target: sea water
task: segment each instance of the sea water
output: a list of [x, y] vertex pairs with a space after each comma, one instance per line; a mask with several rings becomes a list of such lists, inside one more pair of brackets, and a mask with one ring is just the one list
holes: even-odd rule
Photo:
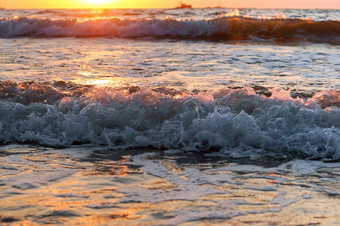
[[339, 205], [340, 139], [340, 10], [317, 10], [229, 9], [212, 9], [43, 10], [0, 10], [0, 17], [0, 171], [0, 219], [3, 224], [69, 224], [146, 225], [240, 224], [340, 224], [336, 209]]

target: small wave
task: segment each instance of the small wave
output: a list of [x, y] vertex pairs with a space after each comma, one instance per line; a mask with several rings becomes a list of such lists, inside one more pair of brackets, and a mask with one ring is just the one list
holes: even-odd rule
[[258, 19], [235, 16], [229, 16], [211, 20], [188, 20], [160, 19], [127, 19], [111, 18], [63, 19], [55, 20], [44, 18], [22, 17], [0, 20], [0, 38], [25, 37], [103, 37], [112, 38], [116, 37], [123, 38], [160, 38], [219, 41], [247, 40], [281, 42], [298, 42], [302, 41], [323, 43], [340, 44], [340, 21], [319, 21], [295, 19], [286, 19], [282, 18], [272, 19]]
[[188, 150], [193, 151], [220, 150], [238, 157], [257, 155], [289, 158], [295, 157], [339, 160], [340, 156], [340, 91], [324, 91], [313, 94], [294, 93], [283, 89], [267, 89], [262, 87], [231, 89], [221, 89], [216, 91], [194, 92], [186, 92], [165, 88], [152, 89], [140, 87], [119, 88], [87, 86], [67, 82], [44, 83], [29, 82], [25, 83], [4, 82], [0, 83], [0, 143], [29, 142], [56, 147], [68, 147], [75, 144], [86, 144], [104, 146], [114, 149], [121, 149], [147, 147]]

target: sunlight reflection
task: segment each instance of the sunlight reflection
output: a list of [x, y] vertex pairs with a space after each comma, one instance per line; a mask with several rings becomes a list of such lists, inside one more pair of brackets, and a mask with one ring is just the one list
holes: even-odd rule
[[94, 85], [101, 86], [105, 86], [109, 84], [111, 85], [111, 86], [116, 84], [118, 87], [119, 83], [119, 82], [114, 81], [110, 80], [96, 80], [91, 83]]

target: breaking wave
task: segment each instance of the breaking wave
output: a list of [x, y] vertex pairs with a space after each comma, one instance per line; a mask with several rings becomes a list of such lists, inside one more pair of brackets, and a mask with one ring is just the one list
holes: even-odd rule
[[263, 87], [249, 87], [200, 92], [179, 91], [166, 88], [157, 88], [129, 87], [121, 88], [89, 86], [65, 82], [45, 83], [25, 82], [27, 83], [0, 82], [0, 142], [4, 144], [15, 143], [32, 143], [56, 147], [68, 147], [72, 145], [85, 145], [104, 146], [114, 149], [121, 149], [151, 147], [159, 149], [181, 149], [191, 151], [200, 151], [219, 150], [235, 157], [266, 156], [281, 158], [289, 158], [293, 157], [335, 160], [340, 159], [340, 91], [323, 91], [311, 94], [297, 93], [281, 89], [267, 89]]
[[251, 40], [256, 41], [289, 42], [299, 42], [303, 41], [336, 44], [340, 44], [340, 21], [315, 21], [311, 20], [279, 18], [273, 19], [258, 19], [236, 16], [231, 16], [208, 20], [185, 20], [163, 19], [125, 19], [113, 18], [67, 19], [53, 19], [33, 17], [21, 17], [2, 19], [0, 21], [0, 38], [25, 37], [103, 37], [112, 38], [116, 37], [121, 38], [161, 38], [215, 41]]

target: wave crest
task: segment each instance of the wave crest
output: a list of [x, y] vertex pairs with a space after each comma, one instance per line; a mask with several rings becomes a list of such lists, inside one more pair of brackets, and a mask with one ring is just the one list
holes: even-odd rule
[[313, 95], [295, 94], [287, 90], [258, 88], [223, 89], [212, 92], [185, 92], [164, 88], [148, 89], [141, 87], [118, 88], [86, 86], [72, 83], [58, 82], [52, 84], [44, 83], [24, 83], [2, 82], [0, 86], [0, 139], [1, 143], [30, 142], [57, 147], [67, 147], [74, 144], [104, 145], [114, 149], [148, 147], [174, 149], [180, 148], [193, 151], [212, 150], [221, 150], [237, 157], [253, 156], [254, 154], [262, 156], [315, 158], [330, 159], [340, 159], [340, 92], [332, 91], [322, 91]]
[[224, 17], [211, 20], [185, 20], [163, 19], [127, 19], [123, 20], [118, 18], [64, 19], [55, 20], [44, 18], [28, 17], [5, 19], [0, 20], [0, 37], [4, 38], [21, 37], [76, 37], [139, 38], [161, 38], [218, 41], [246, 40], [261, 41], [286, 42], [297, 42], [302, 41], [339, 44], [340, 26], [340, 21], [319, 21], [296, 19], [286, 19], [282, 18], [272, 19], [258, 19], [236, 16], [231, 17]]

